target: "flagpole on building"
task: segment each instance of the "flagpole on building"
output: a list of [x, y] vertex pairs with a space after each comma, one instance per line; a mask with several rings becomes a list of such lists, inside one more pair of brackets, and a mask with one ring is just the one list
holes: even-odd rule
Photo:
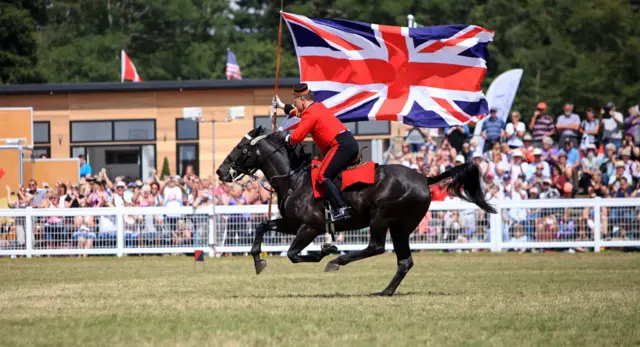
[[124, 81], [125, 69], [125, 61], [124, 57], [125, 53], [123, 48], [121, 51], [121, 83], [125, 82]]
[[[275, 96], [278, 96], [279, 88], [279, 81], [280, 61], [280, 57], [282, 33], [282, 25], [283, 17], [282, 19], [283, 5], [283, 0], [281, 0], [280, 13], [280, 18], [278, 32], [277, 54], [276, 61], [276, 66], [275, 85], [274, 90]], [[268, 209], [268, 220], [271, 220], [272, 213], [273, 188], [271, 187]], [[277, 129], [277, 107], [273, 111], [273, 124], [272, 122], [273, 130], [274, 135]]]

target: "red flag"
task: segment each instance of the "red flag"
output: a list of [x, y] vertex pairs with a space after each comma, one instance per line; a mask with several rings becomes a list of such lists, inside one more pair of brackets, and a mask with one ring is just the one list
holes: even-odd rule
[[201, 250], [196, 250], [194, 256], [195, 261], [198, 262], [204, 262], [204, 252]]
[[142, 80], [140, 76], [139, 76], [135, 67], [131, 60], [123, 49], [121, 52], [121, 82], [124, 82], [124, 80], [127, 80], [135, 82], [141, 82]]
[[0, 180], [3, 176], [4, 178], [5, 172], [1, 167], [0, 170]]

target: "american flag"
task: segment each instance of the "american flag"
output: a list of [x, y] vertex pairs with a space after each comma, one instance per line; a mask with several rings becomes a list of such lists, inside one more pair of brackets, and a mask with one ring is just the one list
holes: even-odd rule
[[231, 51], [232, 50], [227, 49], [227, 57], [226, 72], [226, 76], [228, 80], [232, 79], [241, 80], [242, 78], [239, 65], [238, 65], [235, 54]]
[[488, 105], [480, 86], [486, 72], [487, 45], [493, 40], [494, 32], [474, 25], [449, 25], [415, 28], [382, 25], [336, 19], [319, 19], [283, 12], [283, 16], [292, 35], [300, 69], [301, 82], [307, 83], [316, 96], [316, 101], [323, 102], [343, 122], [370, 120], [392, 120], [419, 127], [436, 128], [477, 122], [488, 113]]

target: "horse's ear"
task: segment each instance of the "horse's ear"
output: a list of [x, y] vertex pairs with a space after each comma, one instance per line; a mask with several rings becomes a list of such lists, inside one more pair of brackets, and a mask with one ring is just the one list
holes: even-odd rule
[[265, 129], [261, 126], [263, 125], [259, 125], [257, 129], [256, 130], [256, 134], [262, 134], [264, 130]]

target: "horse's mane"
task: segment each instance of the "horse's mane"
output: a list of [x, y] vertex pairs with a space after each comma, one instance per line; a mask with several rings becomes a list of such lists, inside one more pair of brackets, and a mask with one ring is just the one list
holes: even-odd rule
[[262, 135], [268, 134], [267, 139], [277, 147], [283, 146], [287, 151], [287, 155], [289, 159], [290, 163], [291, 170], [295, 170], [303, 166], [311, 163], [311, 154], [305, 152], [304, 148], [301, 144], [293, 145], [293, 146], [285, 143], [286, 133], [282, 131], [278, 131], [274, 133], [269, 131], [269, 130], [260, 126], [257, 130], [257, 136]]

